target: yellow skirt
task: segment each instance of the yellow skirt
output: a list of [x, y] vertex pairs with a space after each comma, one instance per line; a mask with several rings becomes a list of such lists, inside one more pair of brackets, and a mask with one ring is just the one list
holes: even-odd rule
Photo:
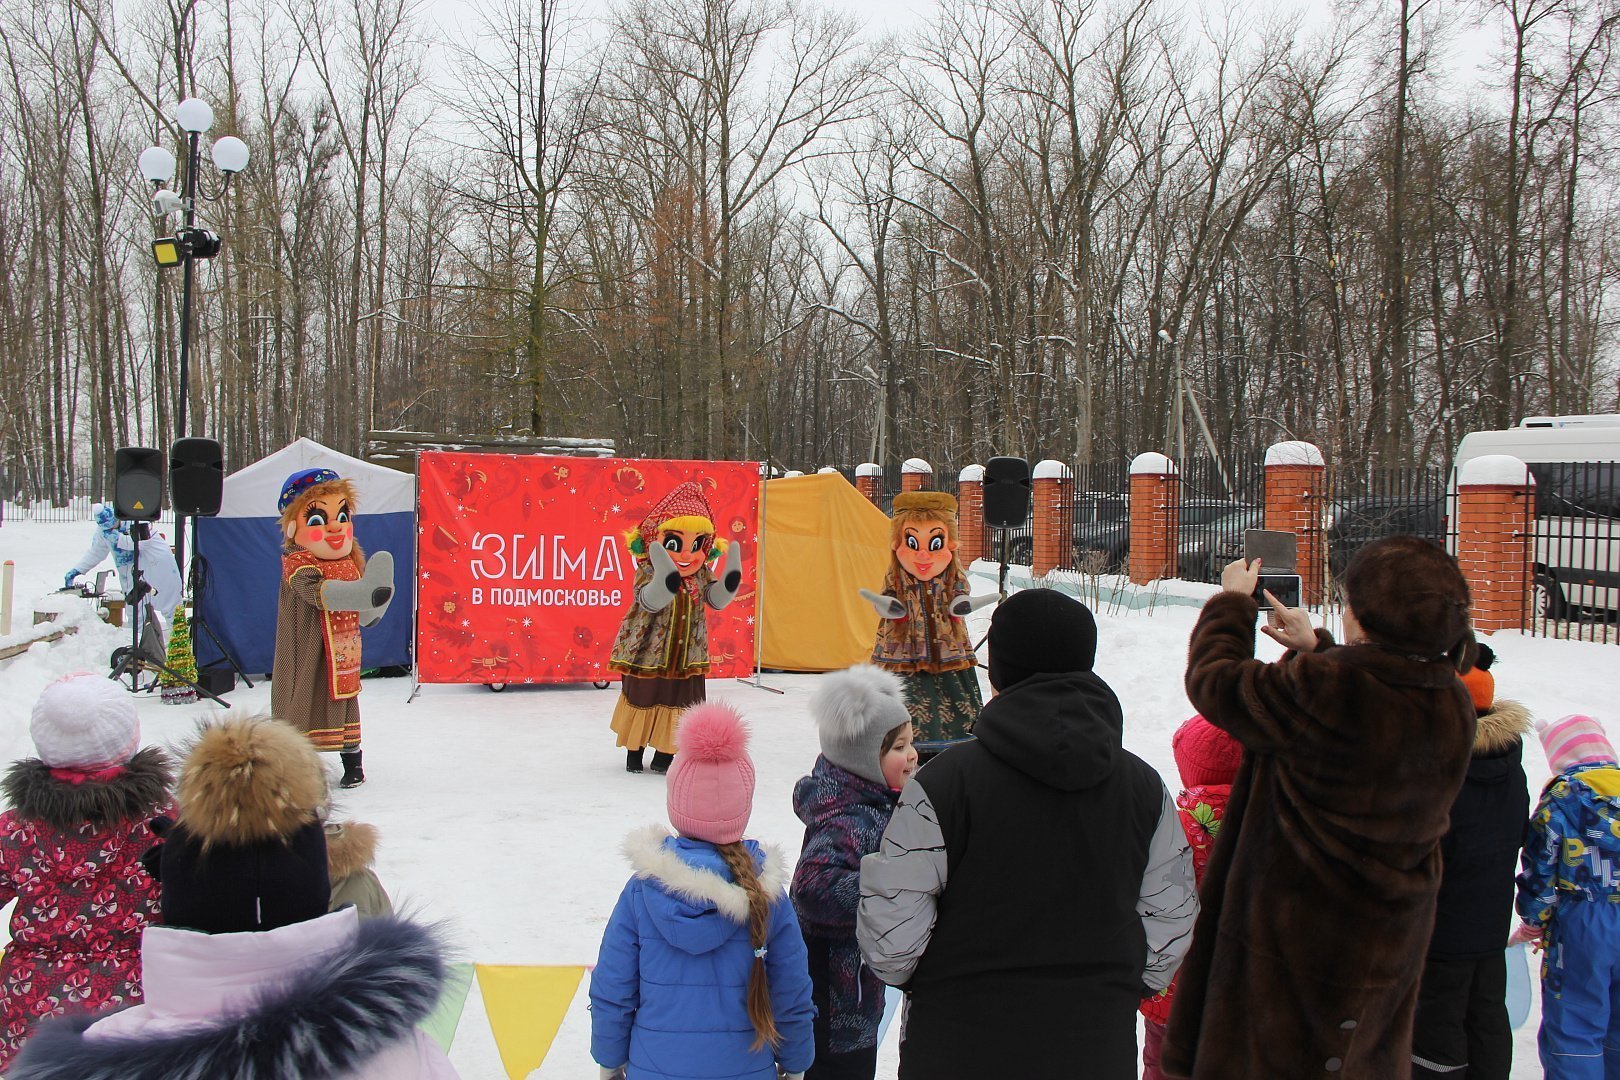
[[675, 736], [681, 712], [706, 699], [706, 680], [702, 674], [684, 678], [643, 677], [625, 674], [622, 679], [621, 690], [610, 724], [617, 737], [617, 746], [635, 750], [651, 745], [658, 751], [667, 754], [675, 754]]
[[612, 717], [611, 728], [617, 735], [617, 746], [632, 749], [641, 749], [650, 744], [658, 751], [669, 754], [675, 753], [675, 734], [680, 714], [683, 710], [668, 706], [639, 707], [631, 705], [621, 695]]

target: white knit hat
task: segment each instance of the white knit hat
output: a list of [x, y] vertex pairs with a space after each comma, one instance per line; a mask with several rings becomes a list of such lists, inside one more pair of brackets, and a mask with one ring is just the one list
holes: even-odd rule
[[43, 763], [51, 768], [67, 768], [126, 763], [139, 749], [140, 729], [136, 707], [119, 684], [105, 677], [87, 672], [78, 672], [63, 677], [48, 685], [33, 706], [30, 733]]

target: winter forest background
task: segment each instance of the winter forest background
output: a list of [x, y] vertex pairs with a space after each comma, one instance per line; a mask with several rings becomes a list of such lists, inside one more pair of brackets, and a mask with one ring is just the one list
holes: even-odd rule
[[[1289, 438], [1312, 439], [1343, 469], [1443, 462], [1464, 431], [1515, 424], [1523, 415], [1616, 409], [1616, 124], [1620, 122], [1617, 0], [1377, 0], [1307, 30], [1259, 2], [1223, 13], [1166, 0], [949, 0], [894, 39], [817, 0], [620, 0], [605, 17], [563, 0], [478, 0], [447, 30], [409, 0], [48, 0], [6, 5], [0, 22], [0, 493], [58, 499], [107, 477], [112, 447], [173, 439], [179, 272], [157, 273], [149, 241], [163, 232], [134, 161], [154, 141], [182, 154], [173, 105], [195, 94], [215, 106], [214, 136], [240, 134], [253, 158], [222, 201], [201, 206], [226, 248], [199, 269], [190, 433], [219, 437], [234, 468], [306, 434], [353, 454], [373, 429], [614, 438], [622, 454], [765, 459], [786, 469], [918, 455], [957, 464], [999, 453], [1105, 462], [1166, 445], [1178, 362], [1226, 454]], [[1459, 95], [1442, 84], [1457, 29], [1478, 23], [1495, 49], [1483, 85]]]

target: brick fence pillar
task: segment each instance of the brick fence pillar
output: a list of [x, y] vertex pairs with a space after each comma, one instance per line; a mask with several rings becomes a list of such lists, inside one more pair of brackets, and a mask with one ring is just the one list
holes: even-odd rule
[[1047, 574], [1062, 563], [1066, 554], [1072, 555], [1073, 546], [1070, 508], [1072, 504], [1073, 474], [1069, 467], [1060, 461], [1049, 459], [1038, 462], [1032, 473], [1032, 574], [1037, 577]]
[[1162, 453], [1148, 452], [1137, 456], [1130, 464], [1129, 539], [1129, 579], [1138, 584], [1175, 576], [1179, 528], [1180, 480], [1177, 465]]
[[987, 557], [987, 541], [983, 515], [983, 490], [984, 466], [973, 464], [962, 469], [959, 475], [957, 495], [959, 545], [957, 555], [958, 561], [965, 570], [975, 560]]
[[1327, 510], [1326, 471], [1325, 461], [1319, 449], [1309, 442], [1291, 441], [1272, 445], [1266, 452], [1264, 467], [1264, 529], [1291, 532], [1296, 535], [1296, 572], [1301, 576], [1301, 600], [1307, 604], [1320, 604], [1324, 597], [1326, 561], [1324, 519]]
[[1529, 497], [1535, 482], [1522, 460], [1506, 455], [1492, 455], [1472, 459], [1463, 465], [1458, 475], [1457, 554], [1459, 565], [1471, 591], [1473, 626], [1479, 631], [1526, 628], [1527, 595], [1531, 585], [1530, 546], [1534, 533], [1533, 500]]
[[910, 458], [903, 461], [900, 482], [900, 492], [910, 492], [923, 490], [930, 487], [933, 479], [933, 468], [929, 462], [920, 458]]
[[883, 479], [881, 466], [869, 462], [857, 465], [855, 472], [855, 488], [864, 496], [875, 504], [879, 504], [883, 494]]

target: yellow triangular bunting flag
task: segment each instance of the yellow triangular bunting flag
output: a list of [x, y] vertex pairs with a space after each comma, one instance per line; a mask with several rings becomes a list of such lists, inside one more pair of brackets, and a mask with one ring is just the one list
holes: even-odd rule
[[585, 970], [584, 966], [476, 965], [475, 969], [486, 1013], [504, 1066], [510, 1080], [523, 1080], [543, 1063], [550, 1046], [574, 998]]

